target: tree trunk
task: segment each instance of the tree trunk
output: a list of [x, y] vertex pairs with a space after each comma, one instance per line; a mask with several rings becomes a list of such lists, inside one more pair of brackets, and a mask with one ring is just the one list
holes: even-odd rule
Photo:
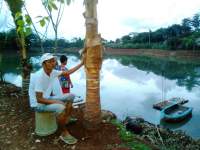
[[[5, 0], [7, 3], [11, 12], [12, 17], [16, 27], [16, 32], [18, 28], [18, 27], [17, 21], [19, 20], [15, 20], [15, 17], [16, 13], [22, 13], [22, 9], [24, 2], [23, 0]], [[18, 37], [17, 39], [20, 49], [21, 54], [21, 58], [22, 60], [27, 59], [26, 52], [25, 38], [24, 35], [22, 35], [17, 32]]]
[[56, 54], [58, 47], [58, 38], [57, 29], [55, 29], [55, 37], [54, 50], [53, 49], [54, 54]]
[[86, 10], [84, 13], [86, 28], [85, 49], [86, 60], [85, 64], [86, 80], [87, 91], [86, 92], [86, 103], [84, 113], [84, 124], [87, 129], [96, 129], [98, 128], [101, 121], [101, 114], [100, 93], [100, 79], [99, 81], [100, 72], [102, 61], [102, 52], [101, 37], [98, 33], [97, 11], [96, 8], [97, 0], [85, 0], [85, 6]]
[[[0, 83], [2, 82], [3, 84], [4, 80], [4, 76], [3, 78], [4, 75], [2, 70], [0, 69]], [[2, 54], [0, 54], [0, 68], [1, 68], [2, 68], [1, 63], [2, 65]]]
[[25, 38], [22, 34], [21, 38], [18, 39], [22, 41], [20, 43], [21, 55], [22, 73], [22, 95], [24, 96], [28, 95], [28, 91], [30, 79], [30, 75], [32, 68], [33, 67], [29, 64], [28, 63], [26, 51]]
[[[24, 95], [28, 95], [27, 94], [29, 83], [30, 72], [31, 71], [27, 71], [27, 67], [30, 70], [29, 68], [33, 68], [29, 66], [31, 65], [27, 63], [27, 57], [26, 48], [25, 37], [24, 35], [17, 32], [17, 40], [20, 51], [21, 64], [23, 69], [22, 70], [22, 92]], [[22, 13], [22, 9], [24, 2], [23, 0], [6, 0], [7, 3], [11, 12], [13, 19], [14, 22], [16, 27], [16, 32], [18, 28], [17, 21], [16, 19], [15, 21], [15, 16], [17, 12], [18, 12]]]

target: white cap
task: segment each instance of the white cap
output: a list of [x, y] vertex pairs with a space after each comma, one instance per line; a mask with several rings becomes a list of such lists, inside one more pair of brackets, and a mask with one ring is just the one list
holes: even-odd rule
[[43, 54], [40, 60], [41, 65], [44, 61], [49, 60], [53, 58], [55, 58], [55, 56], [53, 56], [53, 55], [49, 53], [44, 53], [46, 54]]

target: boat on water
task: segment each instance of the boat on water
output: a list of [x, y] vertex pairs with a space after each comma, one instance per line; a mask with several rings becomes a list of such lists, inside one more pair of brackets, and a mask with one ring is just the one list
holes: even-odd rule
[[181, 121], [175, 122], [171, 122], [165, 121], [161, 119], [160, 122], [160, 127], [171, 129], [173, 130], [178, 129], [183, 126], [187, 124], [191, 119], [193, 117], [187, 117]]
[[177, 122], [185, 120], [186, 118], [191, 116], [192, 114], [192, 112], [193, 108], [184, 106], [177, 103], [174, 103], [170, 104], [170, 105], [166, 107], [161, 110], [161, 116], [164, 121], [171, 122]]
[[161, 110], [168, 106], [169, 106], [175, 103], [182, 105], [188, 102], [189, 102], [189, 100], [177, 97], [173, 97], [173, 98], [159, 102], [155, 104], [153, 104], [153, 108], [159, 110]]

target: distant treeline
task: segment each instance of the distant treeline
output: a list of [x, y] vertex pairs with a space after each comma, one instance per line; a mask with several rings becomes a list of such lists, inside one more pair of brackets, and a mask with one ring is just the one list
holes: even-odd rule
[[[200, 50], [200, 14], [196, 13], [192, 18], [187, 18], [183, 19], [181, 24], [175, 24], [170, 26], [166, 28], [161, 28], [155, 31], [144, 32], [140, 33], [131, 33], [115, 40], [116, 41], [108, 41], [103, 38], [103, 43], [106, 47], [117, 48], [124, 48], [145, 49], [149, 49], [184, 50]], [[16, 29], [12, 29], [8, 31], [0, 33], [0, 45], [1, 45], [0, 49], [10, 49], [17, 50], [18, 48]], [[32, 48], [41, 47], [41, 44], [45, 48], [50, 48], [54, 47], [55, 42], [51, 39], [42, 39], [42, 44], [36, 34], [33, 33], [26, 38], [26, 43], [27, 49]], [[69, 48], [73, 47], [78, 48], [82, 48], [84, 45], [84, 39], [79, 38], [75, 38], [71, 40], [62, 39], [58, 39], [58, 48]]]
[[117, 39], [114, 41], [105, 42], [108, 47], [117, 48], [133, 48], [140, 49], [138, 48], [147, 49], [157, 49], [178, 50], [200, 50], [200, 14], [196, 14], [191, 18], [187, 18], [183, 19], [181, 24], [174, 24], [166, 28], [161, 28], [153, 32], [150, 29], [149, 32], [135, 33], [129, 33], [129, 34]]
[[[0, 41], [1, 49], [9, 49], [18, 50], [18, 46], [17, 39], [16, 29], [12, 29], [6, 32], [0, 32]], [[42, 44], [43, 47], [44, 48], [50, 48], [54, 47], [55, 43], [56, 42], [52, 39], [46, 39], [42, 40], [42, 43], [40, 41], [37, 35], [33, 33], [27, 37], [26, 38], [26, 47], [27, 49], [34, 48], [40, 48]], [[84, 41], [83, 39], [79, 38], [73, 38], [73, 39], [69, 41], [70, 40], [62, 39], [58, 39], [58, 47], [61, 48], [66, 48], [75, 47], [79, 48], [83, 47]]]

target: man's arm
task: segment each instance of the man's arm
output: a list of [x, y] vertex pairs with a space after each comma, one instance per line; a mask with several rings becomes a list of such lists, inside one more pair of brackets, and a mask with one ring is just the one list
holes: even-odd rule
[[65, 103], [59, 100], [51, 100], [43, 98], [43, 93], [41, 92], [36, 92], [36, 98], [38, 103], [45, 104], [52, 104], [57, 103], [65, 105], [63, 104]]

